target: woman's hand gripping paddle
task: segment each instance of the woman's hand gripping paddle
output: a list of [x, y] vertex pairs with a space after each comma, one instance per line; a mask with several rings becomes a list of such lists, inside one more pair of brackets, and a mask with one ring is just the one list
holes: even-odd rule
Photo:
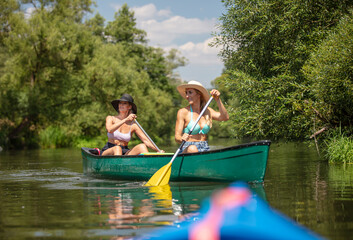
[[[168, 184], [169, 182], [170, 177], [171, 173], [171, 166], [173, 162], [181, 150], [185, 143], [184, 139], [182, 143], [178, 149], [173, 156], [170, 162], [158, 170], [150, 179], [144, 186], [162, 186]], [[190, 130], [188, 134], [190, 135], [196, 126], [202, 116], [206, 110], [213, 98], [212, 95], [210, 98], [203, 109], [199, 115], [199, 116]]]

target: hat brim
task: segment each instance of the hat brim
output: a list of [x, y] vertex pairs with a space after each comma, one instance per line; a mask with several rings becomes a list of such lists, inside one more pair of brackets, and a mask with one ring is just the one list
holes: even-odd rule
[[201, 92], [203, 99], [207, 102], [209, 100], [210, 96], [207, 90], [202, 86], [195, 84], [181, 84], [183, 85], [179, 85], [177, 88], [178, 91], [183, 98], [188, 99], [186, 98], [186, 94], [185, 90], [188, 88], [191, 88], [196, 89]]
[[117, 100], [113, 100], [111, 103], [115, 110], [119, 113], [119, 102], [122, 101], [129, 102], [131, 104], [132, 108], [132, 110], [133, 114], [137, 114], [137, 107], [133, 102], [125, 100], [126, 99], [119, 99]]

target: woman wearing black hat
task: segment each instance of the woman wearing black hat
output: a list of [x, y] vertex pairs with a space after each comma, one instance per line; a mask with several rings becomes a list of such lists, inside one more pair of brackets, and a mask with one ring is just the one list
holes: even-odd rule
[[[137, 107], [134, 103], [133, 97], [128, 94], [123, 94], [121, 98], [110, 102], [118, 113], [118, 116], [107, 116], [106, 121], [106, 125], [108, 140], [107, 144], [103, 147], [101, 155], [136, 155], [148, 152], [148, 147], [158, 152], [158, 149], [153, 145], [134, 121], [136, 118], [137, 111]], [[133, 132], [141, 139], [142, 143], [134, 147], [130, 150], [128, 147], [128, 144], [131, 138]], [[162, 149], [161, 152], [165, 152]]]

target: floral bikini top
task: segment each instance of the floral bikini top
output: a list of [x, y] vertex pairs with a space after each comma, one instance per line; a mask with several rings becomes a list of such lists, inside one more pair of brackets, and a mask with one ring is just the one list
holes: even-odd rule
[[[206, 124], [204, 126], [201, 130], [201, 128], [199, 124], [197, 124], [191, 133], [191, 135], [203, 134], [207, 134], [209, 132], [210, 128], [210, 126]], [[193, 115], [193, 111], [191, 106], [190, 104], [191, 119], [187, 126], [184, 129], [183, 133], [189, 133], [189, 132], [194, 124]]]

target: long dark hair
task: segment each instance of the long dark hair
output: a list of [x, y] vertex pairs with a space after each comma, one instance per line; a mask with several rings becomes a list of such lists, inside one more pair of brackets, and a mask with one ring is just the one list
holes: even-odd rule
[[[206, 105], [207, 101], [204, 99], [202, 94], [199, 90], [195, 89], [196, 93], [200, 96], [200, 110], [202, 111]], [[206, 120], [206, 123], [211, 129], [212, 125], [212, 118], [211, 118], [209, 109], [207, 108], [204, 114], [204, 116]]]

